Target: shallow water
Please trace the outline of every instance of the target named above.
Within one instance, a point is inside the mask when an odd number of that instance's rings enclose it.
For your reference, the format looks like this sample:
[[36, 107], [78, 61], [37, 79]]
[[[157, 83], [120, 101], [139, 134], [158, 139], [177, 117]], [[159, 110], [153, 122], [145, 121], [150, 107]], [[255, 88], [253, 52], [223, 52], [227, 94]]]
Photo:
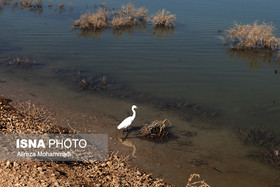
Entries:
[[[177, 27], [165, 37], [154, 36], [151, 24], [142, 30], [132, 30], [117, 34], [110, 30], [105, 31], [94, 37], [81, 35], [78, 31], [73, 31], [71, 26], [80, 14], [98, 5], [103, 1], [73, 0], [70, 4], [65, 2], [65, 11], [60, 12], [54, 8], [50, 9], [46, 6], [48, 1], [44, 1], [44, 11], [40, 13], [32, 12], [27, 9], [12, 8], [12, 3], [4, 8], [0, 14], [0, 59], [3, 64], [10, 57], [32, 57], [41, 65], [30, 68], [23, 68], [12, 66], [0, 66], [0, 81], [5, 79], [6, 83], [0, 83], [1, 92], [4, 93], [14, 89], [8, 87], [16, 86], [17, 90], [12, 94], [16, 95], [22, 92], [35, 94], [43, 103], [60, 104], [71, 109], [83, 112], [105, 112], [121, 121], [126, 115], [134, 98], [122, 99], [98, 95], [87, 92], [75, 92], [76, 88], [69, 79], [58, 78], [54, 70], [67, 69], [84, 72], [90, 74], [105, 73], [110, 75], [129, 88], [131, 92], [148, 94], [157, 98], [182, 98], [216, 110], [218, 115], [209, 121], [207, 119], [186, 121], [171, 111], [162, 111], [152, 104], [145, 103], [144, 108], [138, 111], [136, 124], [139, 126], [155, 119], [169, 118], [173, 121], [175, 133], [179, 131], [194, 128], [198, 133], [197, 137], [191, 138], [194, 146], [181, 146], [182, 142], [190, 141], [183, 138], [181, 142], [171, 141], [165, 144], [141, 143], [137, 139], [133, 140], [138, 150], [142, 150], [135, 161], [145, 169], [165, 178], [172, 183], [180, 185], [184, 184], [192, 166], [188, 163], [194, 158], [208, 161], [207, 168], [196, 168], [210, 183], [216, 186], [232, 185], [247, 186], [255, 181], [259, 184], [272, 184], [280, 173], [269, 166], [250, 159], [245, 156], [251, 149], [242, 145], [232, 127], [265, 127], [279, 133], [280, 129], [278, 125], [280, 118], [279, 74], [274, 74], [274, 70], [279, 70], [279, 62], [270, 62], [262, 53], [258, 55], [254, 54], [230, 52], [219, 40], [218, 29], [224, 30], [232, 26], [234, 21], [245, 23], [256, 21], [272, 21], [276, 28], [280, 29], [280, 21], [277, 16], [280, 2], [276, 0], [266, 2], [258, 0], [240, 1], [203, 0], [191, 1], [176, 0], [176, 2], [157, 0], [132, 1], [136, 7], [143, 6], [149, 9], [151, 14], [162, 8], [166, 8], [177, 16]], [[119, 8], [125, 1], [106, 1], [109, 8]], [[216, 172], [213, 167], [220, 169], [223, 173]], [[160, 158], [156, 167], [152, 164], [157, 162], [159, 154]], [[274, 33], [280, 38], [280, 30]], [[241, 183], [233, 183], [239, 178]], [[56, 5], [60, 1], [51, 1]], [[146, 151], [149, 155], [140, 155]], [[189, 151], [195, 152], [188, 156]], [[241, 163], [235, 165], [231, 163]]]

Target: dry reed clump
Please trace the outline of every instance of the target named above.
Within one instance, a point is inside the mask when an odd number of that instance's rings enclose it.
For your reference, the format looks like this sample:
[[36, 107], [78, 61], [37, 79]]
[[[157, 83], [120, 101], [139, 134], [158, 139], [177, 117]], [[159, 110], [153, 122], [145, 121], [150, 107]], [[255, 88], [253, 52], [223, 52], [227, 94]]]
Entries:
[[147, 124], [139, 130], [138, 134], [149, 140], [157, 141], [158, 142], [162, 142], [168, 139], [169, 132], [166, 129], [167, 125], [166, 124], [167, 121], [171, 127], [172, 126], [171, 122], [167, 119], [165, 119], [161, 121], [159, 120], [154, 120], [152, 123], [148, 124]]
[[236, 23], [235, 23], [234, 27], [226, 31], [225, 32], [225, 36], [223, 37], [224, 43], [229, 45], [232, 47], [231, 48], [239, 50], [244, 49], [263, 49], [278, 50], [280, 45], [280, 39], [275, 37], [273, 33], [275, 31], [275, 27], [270, 23], [266, 23], [258, 24], [256, 20], [253, 24], [249, 24], [243, 25]]
[[77, 28], [84, 30], [99, 30], [105, 28], [107, 28], [109, 25], [109, 18], [110, 12], [106, 9], [108, 8], [102, 8], [100, 7], [97, 11], [96, 13], [92, 12], [89, 12], [84, 14], [80, 16], [80, 19], [75, 21], [75, 23], [74, 27]]
[[208, 185], [204, 180], [198, 180], [194, 181], [192, 180], [196, 178], [200, 179], [200, 175], [198, 174], [191, 174], [188, 180], [188, 182], [186, 186], [187, 187], [210, 187], [209, 183]]
[[139, 22], [143, 22], [147, 20], [147, 14], [148, 10], [142, 7], [140, 8], [135, 8], [133, 4], [129, 3], [129, 4], [122, 6], [121, 10], [117, 11], [114, 16], [112, 21], [111, 25], [113, 29], [118, 29], [122, 27], [132, 26], [135, 25], [139, 24]]
[[175, 23], [176, 17], [174, 14], [170, 14], [170, 12], [164, 9], [163, 9], [156, 14], [157, 15], [152, 16], [152, 22], [154, 25], [154, 27], [167, 28], [174, 27]]
[[130, 3], [122, 6], [121, 9], [115, 12], [109, 12], [105, 6], [100, 6], [99, 10], [95, 13], [93, 12], [89, 12], [80, 16], [80, 19], [75, 21], [74, 28], [85, 30], [91, 30], [95, 31], [104, 28], [112, 28], [116, 30], [125, 27], [135, 26], [141, 24], [146, 23], [151, 21], [153, 23], [154, 27], [169, 28], [174, 26], [176, 17], [168, 12], [170, 11], [163, 10], [154, 16], [148, 16], [148, 10], [142, 7], [137, 9], [133, 4]]
[[20, 3], [22, 7], [27, 7], [38, 8], [42, 8], [42, 0], [37, 0], [33, 1], [27, 0], [20, 0]]
[[228, 49], [227, 54], [230, 58], [234, 59], [236, 58], [242, 60], [247, 61], [250, 68], [253, 70], [259, 69], [261, 64], [265, 64], [269, 66], [276, 66], [280, 64], [280, 51], [278, 52], [278, 56], [276, 55], [272, 52], [268, 50], [256, 50], [246, 49], [242, 50], [232, 49]]

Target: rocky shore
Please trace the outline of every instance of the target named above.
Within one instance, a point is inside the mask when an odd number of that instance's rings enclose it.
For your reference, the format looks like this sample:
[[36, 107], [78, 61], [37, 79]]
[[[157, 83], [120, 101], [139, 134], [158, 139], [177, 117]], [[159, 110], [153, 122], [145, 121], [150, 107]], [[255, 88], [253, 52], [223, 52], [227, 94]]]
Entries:
[[[4, 186], [172, 186], [159, 179], [155, 178], [148, 174], [132, 166], [126, 161], [127, 157], [122, 156], [117, 153], [110, 152], [107, 161], [93, 162], [10, 162], [0, 162], [0, 184]], [[0, 132], [3, 134], [33, 134], [56, 133], [62, 134], [65, 133], [76, 133], [67, 128], [57, 126], [51, 123], [44, 111], [41, 111], [42, 116], [34, 116], [32, 112], [22, 111], [13, 107], [10, 103], [10, 100], [0, 96]]]

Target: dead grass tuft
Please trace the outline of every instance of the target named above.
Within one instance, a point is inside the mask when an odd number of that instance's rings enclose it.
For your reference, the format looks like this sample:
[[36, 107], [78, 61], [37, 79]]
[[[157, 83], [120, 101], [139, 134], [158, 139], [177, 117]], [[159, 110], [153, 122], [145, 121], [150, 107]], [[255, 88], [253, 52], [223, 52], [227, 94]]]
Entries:
[[[194, 178], [196, 178], [200, 179], [200, 175], [198, 174], [191, 174], [188, 180], [188, 182], [186, 186], [187, 187], [210, 187], [209, 183], [208, 185], [204, 180], [198, 180]], [[197, 181], [192, 181], [195, 180]]]
[[80, 19], [75, 21], [75, 23], [74, 27], [77, 28], [84, 30], [98, 30], [109, 27], [109, 15], [110, 15], [109, 11], [105, 8], [100, 7], [97, 11], [96, 13], [92, 12], [89, 12], [84, 14], [80, 16]]
[[167, 140], [169, 132], [166, 130], [167, 124], [166, 126], [167, 121], [171, 127], [172, 126], [171, 122], [167, 119], [165, 119], [161, 121], [159, 120], [154, 120], [152, 123], [148, 124], [147, 124], [139, 130], [139, 134], [147, 139], [159, 142], [163, 142], [163, 141]]
[[122, 27], [126, 27], [133, 26], [139, 24], [139, 22], [143, 22], [147, 20], [147, 14], [148, 10], [142, 7], [136, 9], [133, 4], [129, 3], [129, 4], [122, 6], [122, 9], [116, 12], [113, 18], [112, 23], [112, 28], [114, 29], [118, 29]]
[[176, 17], [174, 14], [170, 14], [170, 12], [164, 9], [163, 9], [157, 13], [157, 14], [152, 17], [152, 21], [154, 25], [154, 27], [166, 28], [173, 27], [174, 27], [175, 23]]
[[142, 7], [137, 9], [133, 4], [130, 3], [122, 6], [121, 9], [115, 12], [114, 11], [110, 12], [105, 5], [100, 6], [99, 10], [95, 13], [93, 12], [89, 12], [81, 15], [79, 19], [75, 21], [74, 28], [78, 29], [95, 31], [100, 29], [111, 28], [115, 30], [128, 27], [136, 26], [140, 24], [146, 23], [151, 21], [153, 23], [154, 27], [169, 28], [174, 26], [176, 17], [169, 12], [165, 10], [163, 10], [154, 16], [148, 16], [148, 10]]
[[243, 49], [268, 49], [273, 50], [275, 51], [279, 49], [280, 43], [280, 39], [275, 37], [273, 33], [276, 29], [275, 28], [271, 23], [267, 23], [263, 22], [262, 24], [258, 24], [257, 20], [252, 24], [247, 24], [243, 25], [236, 23], [235, 23], [234, 27], [226, 31], [225, 32], [225, 36], [223, 37], [224, 43], [229, 45], [232, 47], [231, 48], [240, 50]]

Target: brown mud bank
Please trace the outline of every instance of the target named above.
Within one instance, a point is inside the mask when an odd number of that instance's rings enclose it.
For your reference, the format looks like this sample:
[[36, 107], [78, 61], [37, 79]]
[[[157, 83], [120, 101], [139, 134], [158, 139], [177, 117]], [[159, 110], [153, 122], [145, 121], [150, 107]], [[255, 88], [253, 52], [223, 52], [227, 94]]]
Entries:
[[[133, 185], [140, 186], [171, 186], [160, 179], [154, 178], [150, 175], [130, 165], [127, 161], [127, 157], [119, 156], [117, 154], [109, 153], [107, 161], [91, 162], [11, 162], [0, 162], [0, 183], [4, 185], [21, 186], [102, 186], [129, 186]], [[45, 118], [45, 116], [50, 116], [43, 110], [38, 111], [30, 110], [26, 112], [19, 110], [10, 105], [11, 100], [0, 97], [0, 128], [1, 134], [33, 134], [56, 133], [60, 134], [65, 133], [75, 133], [74, 130], [52, 124], [50, 118]], [[37, 116], [39, 114], [42, 116]]]

